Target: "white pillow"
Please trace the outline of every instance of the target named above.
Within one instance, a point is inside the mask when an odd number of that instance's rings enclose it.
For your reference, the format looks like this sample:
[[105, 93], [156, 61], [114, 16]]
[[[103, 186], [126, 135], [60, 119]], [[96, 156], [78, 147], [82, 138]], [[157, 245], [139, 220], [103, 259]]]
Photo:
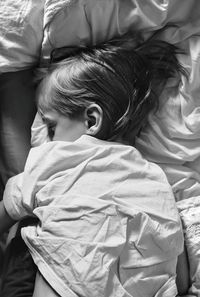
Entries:
[[29, 68], [38, 63], [43, 37], [43, 16], [44, 4], [45, 0], [36, 0], [32, 1], [28, 0], [22, 0], [18, 1], [14, 0], [5, 0], [1, 1], [0, 8], [0, 72], [9, 72]]

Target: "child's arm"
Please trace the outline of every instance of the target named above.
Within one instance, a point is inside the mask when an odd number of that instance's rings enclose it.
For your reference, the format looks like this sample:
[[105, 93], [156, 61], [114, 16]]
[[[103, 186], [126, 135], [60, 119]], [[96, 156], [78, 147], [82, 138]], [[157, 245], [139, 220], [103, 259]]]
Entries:
[[17, 222], [11, 218], [8, 214], [4, 206], [4, 205], [3, 201], [0, 201], [0, 235], [2, 234], [6, 231], [13, 225]]
[[36, 276], [35, 285], [33, 296], [34, 297], [41, 297], [45, 296], [52, 297], [60, 297], [48, 283], [42, 275], [41, 275], [39, 271]]

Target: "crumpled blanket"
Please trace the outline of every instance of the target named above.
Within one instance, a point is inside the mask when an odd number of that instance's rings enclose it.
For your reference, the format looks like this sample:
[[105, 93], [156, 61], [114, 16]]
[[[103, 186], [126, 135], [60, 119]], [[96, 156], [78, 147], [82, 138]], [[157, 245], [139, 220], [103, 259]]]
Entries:
[[39, 219], [40, 223], [36, 225], [22, 228], [22, 235], [40, 271], [60, 296], [118, 297], [171, 297], [177, 295], [177, 290], [175, 281], [177, 256], [183, 251], [183, 236], [180, 223], [180, 219], [172, 191], [165, 175], [159, 166], [144, 159], [135, 148], [117, 143], [99, 140], [86, 134], [73, 142], [52, 141], [30, 150], [24, 172], [11, 178], [7, 183], [4, 195], [4, 205], [9, 215], [14, 219], [18, 219], [28, 215], [34, 215]]

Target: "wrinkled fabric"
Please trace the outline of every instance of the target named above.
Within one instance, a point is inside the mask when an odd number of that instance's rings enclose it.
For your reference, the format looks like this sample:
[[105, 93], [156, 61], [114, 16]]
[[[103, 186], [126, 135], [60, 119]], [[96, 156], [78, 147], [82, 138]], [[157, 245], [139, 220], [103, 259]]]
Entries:
[[[184, 77], [181, 78], [181, 82], [177, 89], [171, 88], [166, 88], [163, 93], [160, 99], [160, 108], [158, 112], [150, 117], [149, 125], [140, 136], [137, 141], [137, 147], [144, 155], [149, 160], [158, 163], [164, 170], [173, 189], [177, 201], [194, 197], [198, 197], [200, 192], [200, 130], [200, 102], [199, 98], [200, 90], [199, 78], [200, 70], [200, 37], [193, 36], [183, 44], [187, 54], [178, 56], [180, 60], [188, 72], [188, 80]], [[200, 22], [198, 28], [200, 31]]]
[[[94, 0], [8, 0], [3, 0], [0, 6], [0, 72], [14, 71], [29, 68], [41, 61], [42, 65], [48, 63], [51, 51], [56, 47], [96, 43], [109, 39], [116, 35], [124, 34], [129, 29], [143, 31], [145, 37], [169, 23], [175, 22], [179, 27], [171, 33], [172, 41], [180, 42], [193, 34], [198, 33], [199, 14], [198, 13], [200, 4], [194, 0], [161, 0], [157, 1], [151, 0]], [[193, 21], [188, 22], [188, 18]]]
[[57, 293], [63, 296], [97, 296], [101, 297], [132, 296], [136, 297], [143, 296], [171, 297], [177, 294], [175, 282], [177, 256], [182, 252], [183, 244], [183, 237], [178, 213], [172, 191], [162, 170], [156, 165], [145, 160], [134, 147], [103, 141], [85, 135], [73, 143], [55, 141], [47, 143], [31, 150], [26, 165], [24, 173], [10, 179], [7, 185], [4, 197], [5, 206], [11, 218], [18, 219], [27, 215], [33, 215], [39, 218], [40, 222], [38, 226], [31, 226], [23, 228], [22, 235], [31, 252], [32, 256], [40, 271]]
[[191, 197], [191, 198], [184, 200], [178, 202], [177, 204], [183, 224], [183, 227], [185, 235], [185, 245], [186, 245], [190, 269], [189, 270], [191, 282], [191, 286], [188, 291], [189, 296], [199, 296], [200, 292], [200, 235], [200, 197]]
[[[174, 195], [179, 207], [181, 218], [183, 222], [186, 248], [189, 259], [190, 285], [187, 296], [200, 296], [199, 278], [200, 272], [200, 238], [198, 234], [199, 227], [196, 221], [199, 210], [200, 180], [200, 102], [200, 86], [199, 82], [200, 72], [200, 36], [192, 36], [181, 43], [181, 44], [187, 55], [180, 55], [179, 59], [188, 72], [188, 80], [182, 76], [179, 88], [166, 88], [163, 93], [160, 99], [161, 104], [158, 112], [150, 117], [149, 126], [141, 133], [140, 138], [137, 139], [136, 146], [147, 159], [160, 165], [166, 174], [169, 181], [172, 187]], [[200, 32], [200, 23], [197, 21], [195, 29]], [[194, 231], [193, 235], [190, 230]]]
[[40, 54], [43, 37], [43, 24], [44, 0], [3, 0], [0, 4], [0, 73], [5, 72], [18, 71], [24, 69], [31, 68], [35, 65], [37, 65], [40, 58]]
[[193, 14], [195, 22], [199, 22], [199, 17], [196, 10], [200, 9], [200, 5], [195, 1], [179, 0], [163, 1], [145, 0], [141, 1], [135, 0], [113, 0], [109, 1], [105, 0], [97, 1], [92, 0], [70, 1], [58, 0], [60, 1], [50, 0], [46, 0], [44, 12], [44, 36], [42, 45], [41, 58], [44, 64], [48, 63], [49, 59], [50, 53], [55, 47], [94, 44], [110, 39], [114, 36], [118, 36], [124, 34], [130, 29], [134, 31], [137, 30], [143, 31], [144, 38], [151, 35], [153, 31], [160, 29], [169, 23], [175, 22], [179, 25], [173, 32], [173, 37], [176, 36], [176, 42], [181, 41], [193, 33], [198, 32], [195, 28], [195, 24], [188, 24], [187, 18]]

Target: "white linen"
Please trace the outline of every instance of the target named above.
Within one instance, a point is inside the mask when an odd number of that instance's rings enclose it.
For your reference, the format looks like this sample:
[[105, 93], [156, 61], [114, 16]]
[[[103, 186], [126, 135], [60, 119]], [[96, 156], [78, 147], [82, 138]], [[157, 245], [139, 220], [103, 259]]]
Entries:
[[43, 18], [44, 6], [45, 0], [2, 0], [0, 6], [0, 73], [6, 72], [17, 71], [24, 69], [31, 68], [39, 63], [40, 56], [41, 46], [43, 38]]
[[162, 170], [156, 165], [145, 160], [135, 148], [115, 143], [101, 141], [92, 137], [84, 135], [73, 143], [63, 142], [50, 142], [31, 150], [26, 165], [24, 173], [10, 179], [5, 190], [4, 199], [5, 206], [8, 212], [14, 219], [33, 214], [39, 218], [40, 222], [37, 226], [31, 226], [23, 228], [22, 233], [24, 239], [30, 250], [34, 260], [43, 275], [60, 296], [96, 296], [101, 297], [132, 296], [136, 297], [143, 296], [171, 297], [177, 294], [175, 282], [177, 256], [182, 252], [183, 244], [183, 237], [178, 213], [172, 191]]
[[115, 35], [120, 35], [126, 32], [130, 29], [137, 30], [142, 30], [148, 36], [154, 31], [159, 29], [170, 23], [175, 23], [179, 26], [170, 33], [170, 41], [174, 43], [180, 42], [186, 38], [198, 33], [199, 16], [198, 14], [200, 7], [199, 1], [177, 0], [161, 0], [157, 1], [151, 0], [102, 0], [100, 1], [90, 0], [9, 0], [3, 0], [0, 6], [0, 72], [18, 71], [24, 69], [30, 68], [36, 65], [41, 61], [43, 63], [49, 62], [50, 54], [55, 47], [70, 46], [76, 46], [80, 44], [92, 44], [111, 38]]
[[[137, 141], [136, 145], [145, 158], [160, 165], [165, 172], [172, 187], [177, 201], [200, 196], [200, 106], [200, 86], [199, 82], [200, 64], [200, 37], [194, 36], [182, 43], [183, 50], [186, 50], [186, 55], [179, 55], [180, 62], [184, 65], [188, 72], [189, 76], [188, 80], [182, 76], [180, 86], [177, 88], [170, 86], [164, 90], [160, 99], [161, 105], [159, 111], [150, 118], [149, 125], [141, 134]], [[198, 27], [200, 31], [200, 21]]]
[[185, 245], [186, 245], [189, 264], [189, 271], [190, 279], [192, 282], [188, 292], [188, 297], [193, 296], [200, 296], [200, 239], [200, 197], [190, 197], [189, 199], [181, 200], [177, 204], [183, 224], [183, 227], [185, 235]]

